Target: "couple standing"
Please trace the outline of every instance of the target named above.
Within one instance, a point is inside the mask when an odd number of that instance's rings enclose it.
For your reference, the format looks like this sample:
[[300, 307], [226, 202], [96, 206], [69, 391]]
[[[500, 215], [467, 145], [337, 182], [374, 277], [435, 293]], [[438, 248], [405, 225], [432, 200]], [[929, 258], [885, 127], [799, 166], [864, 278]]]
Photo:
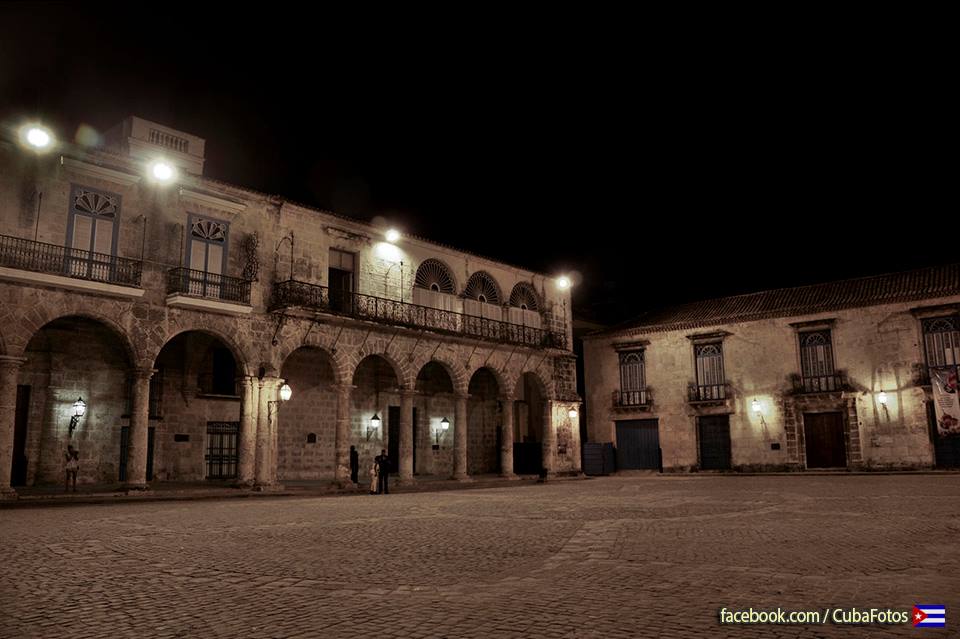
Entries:
[[[385, 449], [381, 449], [381, 454], [375, 457], [374, 462], [369, 471], [371, 480], [369, 488], [370, 494], [389, 494], [388, 483], [388, 478], [390, 470], [390, 460]], [[358, 485], [359, 463], [359, 455], [354, 445], [350, 447], [351, 480]]]

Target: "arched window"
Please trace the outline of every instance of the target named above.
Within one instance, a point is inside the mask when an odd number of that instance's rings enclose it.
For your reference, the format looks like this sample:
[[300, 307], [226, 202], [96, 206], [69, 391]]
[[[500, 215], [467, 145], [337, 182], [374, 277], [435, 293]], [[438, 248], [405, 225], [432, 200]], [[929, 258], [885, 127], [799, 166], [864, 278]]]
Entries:
[[837, 390], [838, 384], [835, 376], [830, 329], [800, 333], [801, 374], [803, 379], [804, 389], [808, 392], [821, 392]]
[[501, 293], [500, 288], [495, 279], [488, 273], [484, 271], [479, 271], [470, 276], [464, 290], [464, 296], [465, 298], [496, 305], [502, 304], [503, 297]]
[[533, 285], [529, 282], [519, 282], [514, 287], [510, 296], [509, 323], [538, 329], [541, 327], [540, 304], [539, 297]]
[[960, 365], [960, 334], [957, 319], [953, 317], [943, 317], [924, 320], [923, 325], [924, 342], [928, 366], [933, 368]]
[[456, 283], [452, 273], [448, 267], [441, 261], [433, 258], [430, 258], [421, 263], [416, 273], [414, 286], [419, 288], [452, 295], [456, 294]]
[[646, 390], [644, 364], [644, 355], [643, 351], [620, 352], [620, 370], [621, 388], [619, 405], [624, 406], [634, 406], [646, 404]]

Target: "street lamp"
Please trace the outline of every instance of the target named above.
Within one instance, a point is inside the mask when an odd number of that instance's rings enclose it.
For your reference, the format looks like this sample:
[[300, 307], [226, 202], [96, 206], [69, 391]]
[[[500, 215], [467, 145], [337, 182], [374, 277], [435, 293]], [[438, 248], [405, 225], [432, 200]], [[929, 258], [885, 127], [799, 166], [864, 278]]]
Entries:
[[578, 410], [575, 408], [570, 408], [568, 412], [568, 417], [571, 419], [577, 419], [579, 415]]
[[563, 290], [567, 290], [572, 286], [572, 282], [569, 276], [563, 275], [556, 278], [556, 284], [559, 289]]
[[149, 167], [149, 174], [152, 179], [160, 183], [169, 183], [175, 179], [177, 171], [173, 165], [163, 160], [154, 160]]
[[54, 146], [55, 140], [53, 133], [46, 127], [40, 124], [34, 123], [29, 123], [19, 128], [19, 136], [21, 145], [29, 149], [40, 153], [48, 151]]
[[73, 405], [73, 414], [69, 426], [69, 435], [72, 436], [73, 432], [77, 427], [80, 419], [85, 414], [86, 404], [82, 399], [82, 397], [78, 397], [78, 400]]
[[392, 228], [386, 231], [385, 236], [386, 241], [392, 244], [398, 242], [401, 236], [400, 232], [396, 228]]
[[380, 428], [381, 424], [381, 419], [377, 413], [375, 413], [370, 420], [369, 427], [368, 425], [366, 436], [367, 441], [369, 441], [373, 432]]

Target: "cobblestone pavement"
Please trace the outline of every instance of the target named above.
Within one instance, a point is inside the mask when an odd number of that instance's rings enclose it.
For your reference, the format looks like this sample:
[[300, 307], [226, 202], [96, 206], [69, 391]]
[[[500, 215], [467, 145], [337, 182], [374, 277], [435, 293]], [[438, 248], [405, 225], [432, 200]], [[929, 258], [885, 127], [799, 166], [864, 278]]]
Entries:
[[[73, 506], [0, 511], [0, 636], [239, 637], [821, 637], [960, 636], [960, 476], [797, 476], [619, 477], [484, 490], [333, 498], [290, 498]], [[909, 626], [766, 625], [721, 626], [718, 609], [822, 610], [827, 607], [908, 609], [915, 603], [947, 604], [947, 629], [916, 630]]]

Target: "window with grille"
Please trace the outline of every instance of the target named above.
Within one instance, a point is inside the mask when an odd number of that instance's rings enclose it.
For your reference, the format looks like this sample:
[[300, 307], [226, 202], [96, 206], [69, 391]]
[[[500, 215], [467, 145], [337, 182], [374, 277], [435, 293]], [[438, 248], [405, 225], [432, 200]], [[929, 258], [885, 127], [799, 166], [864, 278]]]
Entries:
[[958, 330], [958, 321], [956, 317], [942, 317], [924, 320], [922, 325], [927, 366], [931, 368], [938, 368], [956, 366], [960, 360], [960, 330]]
[[621, 352], [619, 356], [620, 374], [620, 398], [619, 405], [624, 406], [632, 406], [645, 405], [647, 401], [646, 393], [644, 351]]
[[694, 348], [696, 371], [696, 382], [695, 399], [702, 400], [724, 399], [726, 395], [723, 361], [722, 343], [695, 344]]
[[838, 377], [835, 370], [831, 336], [831, 331], [827, 329], [800, 333], [799, 337], [802, 381], [804, 392], [827, 392], [839, 389]]
[[117, 254], [117, 230], [120, 212], [120, 195], [72, 184], [68, 226], [68, 264], [71, 276], [101, 280], [108, 276], [115, 260], [111, 259]]
[[237, 477], [239, 422], [207, 422], [207, 449], [205, 460], [207, 470], [206, 475], [207, 479], [231, 479]]

